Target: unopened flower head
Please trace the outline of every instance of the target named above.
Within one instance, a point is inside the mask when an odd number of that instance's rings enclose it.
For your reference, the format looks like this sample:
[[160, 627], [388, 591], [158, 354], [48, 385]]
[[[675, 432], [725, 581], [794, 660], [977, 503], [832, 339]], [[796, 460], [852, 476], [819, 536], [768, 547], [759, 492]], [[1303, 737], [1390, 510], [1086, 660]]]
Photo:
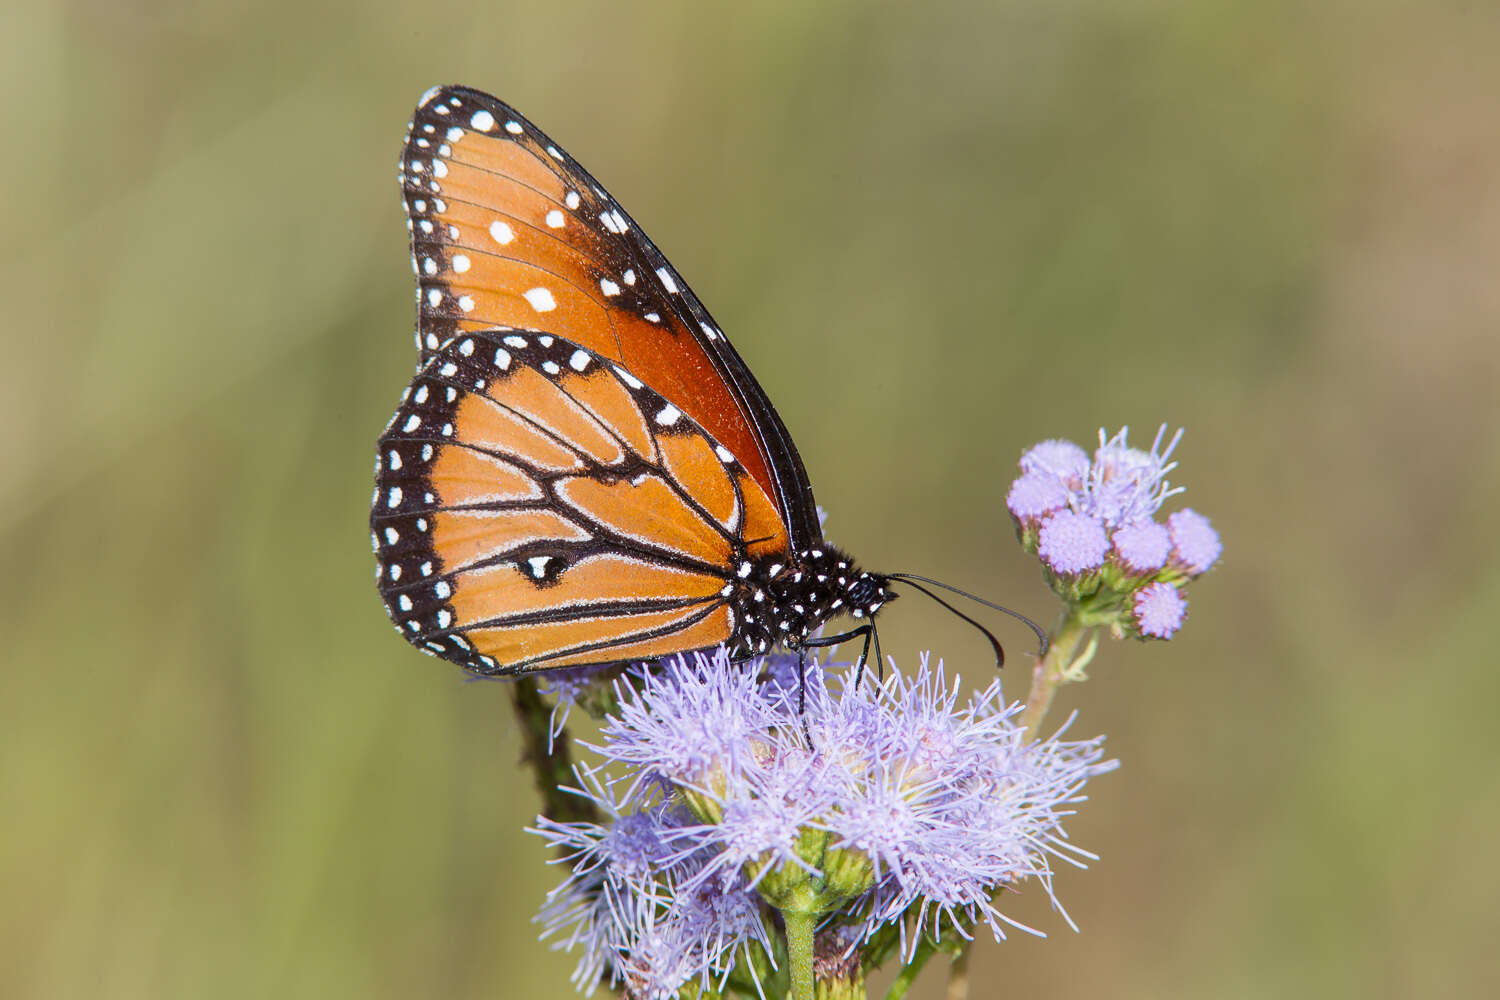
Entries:
[[[1050, 893], [1051, 859], [1086, 857], [1066, 844], [1060, 826], [1090, 776], [1111, 769], [1098, 740], [1026, 742], [995, 681], [976, 695], [962, 695], [957, 679], [924, 661], [910, 678], [893, 672], [883, 682], [849, 669], [827, 687], [821, 666], [807, 670], [805, 697], [790, 698], [779, 662], [734, 663], [723, 649], [679, 658], [620, 685], [620, 714], [606, 725], [598, 751], [608, 763], [600, 773], [580, 771], [580, 793], [598, 802], [613, 824], [539, 824], [538, 831], [570, 850], [574, 872], [544, 916], [551, 934], [583, 948], [581, 981], [606, 971], [669, 991], [693, 979], [724, 974], [726, 955], [762, 940], [771, 907], [818, 915], [854, 943], [895, 925], [932, 932], [949, 923], [987, 924], [999, 935], [1007, 922], [995, 905], [997, 889], [1033, 877]], [[618, 898], [626, 890], [655, 899], [649, 931], [659, 936], [675, 917], [691, 930], [676, 951], [643, 937], [640, 914]], [[689, 911], [685, 899], [719, 898], [726, 886], [738, 893], [733, 926], [710, 934], [702, 906]], [[633, 815], [644, 825], [616, 844], [605, 828]], [[616, 901], [592, 906], [578, 903], [579, 895]], [[652, 857], [649, 878], [633, 859]]]
[[1186, 615], [1186, 602], [1174, 584], [1166, 582], [1154, 582], [1135, 592], [1132, 607], [1132, 616], [1137, 629], [1143, 637], [1165, 639], [1170, 638], [1182, 625]]
[[1172, 557], [1190, 574], [1196, 576], [1206, 572], [1217, 560], [1222, 551], [1220, 539], [1207, 518], [1191, 509], [1183, 509], [1172, 514], [1167, 520], [1172, 544]]
[[1164, 566], [1172, 552], [1172, 538], [1166, 526], [1151, 520], [1138, 520], [1116, 530], [1112, 537], [1113, 553], [1123, 567], [1130, 571], [1142, 573], [1158, 570]]
[[1088, 477], [1090, 469], [1090, 459], [1086, 451], [1071, 441], [1054, 439], [1039, 443], [1024, 453], [1020, 461], [1022, 472], [1045, 475], [1056, 479], [1070, 490], [1081, 489]]
[[1095, 516], [1071, 510], [1062, 510], [1051, 515], [1042, 522], [1038, 536], [1038, 553], [1050, 569], [1061, 575], [1076, 575], [1101, 567], [1110, 547], [1104, 523]]

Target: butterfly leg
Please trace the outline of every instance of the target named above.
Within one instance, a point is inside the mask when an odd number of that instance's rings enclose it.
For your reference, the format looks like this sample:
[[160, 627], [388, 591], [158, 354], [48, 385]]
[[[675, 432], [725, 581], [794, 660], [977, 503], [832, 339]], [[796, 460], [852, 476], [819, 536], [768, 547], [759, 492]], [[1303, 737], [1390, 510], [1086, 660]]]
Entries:
[[[880, 655], [878, 636], [872, 621], [847, 632], [835, 636], [804, 640], [799, 648], [832, 646], [857, 637], [863, 637], [863, 647], [856, 664], [856, 685], [861, 681], [864, 667], [868, 661], [872, 640], [875, 646], [877, 659]], [[883, 681], [883, 662], [880, 663], [879, 676]]]
[[816, 749], [807, 719], [806, 708], [806, 680], [807, 658], [805, 649], [799, 649], [798, 683], [798, 714], [805, 739], [809, 748]]

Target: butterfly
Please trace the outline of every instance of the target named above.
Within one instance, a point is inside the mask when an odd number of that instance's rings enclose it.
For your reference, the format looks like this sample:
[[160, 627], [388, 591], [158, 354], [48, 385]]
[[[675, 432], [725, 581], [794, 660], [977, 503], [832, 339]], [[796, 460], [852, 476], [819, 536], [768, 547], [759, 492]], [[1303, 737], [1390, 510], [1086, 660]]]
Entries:
[[[409, 125], [399, 171], [416, 275], [418, 370], [378, 443], [371, 525], [380, 593], [395, 627], [416, 647], [486, 676], [660, 656], [725, 644], [751, 654], [782, 647], [797, 651], [862, 634], [867, 652], [876, 613], [892, 598], [893, 575], [866, 572], [823, 538], [811, 485], [792, 438], [759, 384], [702, 303], [644, 232], [596, 180], [536, 126], [501, 101], [476, 89], [437, 87], [422, 97]], [[864, 622], [843, 637], [819, 638], [819, 628], [842, 613]]]

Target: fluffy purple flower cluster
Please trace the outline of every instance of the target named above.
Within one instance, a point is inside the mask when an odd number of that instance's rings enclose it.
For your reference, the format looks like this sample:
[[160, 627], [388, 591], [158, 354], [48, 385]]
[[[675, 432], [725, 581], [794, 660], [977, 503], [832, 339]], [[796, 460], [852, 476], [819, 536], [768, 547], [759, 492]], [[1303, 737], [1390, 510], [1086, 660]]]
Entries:
[[815, 915], [854, 952], [882, 935], [909, 956], [924, 935], [987, 925], [999, 938], [1012, 923], [995, 906], [1001, 888], [1034, 877], [1050, 895], [1053, 857], [1077, 864], [1089, 855], [1067, 843], [1061, 825], [1090, 777], [1116, 766], [1103, 760], [1101, 740], [1028, 742], [1015, 721], [1020, 706], [1004, 706], [997, 681], [971, 697], [960, 696], [957, 680], [924, 662], [911, 678], [893, 673], [880, 683], [847, 670], [829, 688], [821, 664], [807, 668], [805, 714], [800, 714], [796, 659], [785, 655], [734, 664], [723, 649], [636, 672], [617, 684], [618, 710], [603, 729], [603, 769], [578, 769], [579, 789], [609, 820], [602, 824], [539, 822], [535, 831], [566, 852], [573, 873], [550, 896], [541, 916], [548, 936], [581, 953], [573, 981], [585, 990], [604, 976], [634, 997], [672, 997], [685, 986], [722, 989], [724, 982], [757, 988], [786, 964], [771, 910]]
[[1050, 440], [1030, 448], [1020, 459], [1021, 476], [1013, 483], [1006, 502], [1025, 548], [1041, 557], [1054, 591], [1074, 605], [1088, 605], [1096, 624], [1111, 624], [1143, 638], [1169, 638], [1183, 625], [1187, 606], [1179, 587], [1213, 567], [1223, 548], [1208, 518], [1190, 509], [1177, 510], [1162, 523], [1154, 519], [1163, 502], [1183, 489], [1171, 487], [1165, 477], [1177, 464], [1168, 460], [1181, 436], [1180, 431], [1163, 446], [1166, 428], [1161, 427], [1149, 452], [1128, 446], [1128, 428], [1109, 438], [1101, 429], [1099, 446], [1092, 457], [1070, 441]]

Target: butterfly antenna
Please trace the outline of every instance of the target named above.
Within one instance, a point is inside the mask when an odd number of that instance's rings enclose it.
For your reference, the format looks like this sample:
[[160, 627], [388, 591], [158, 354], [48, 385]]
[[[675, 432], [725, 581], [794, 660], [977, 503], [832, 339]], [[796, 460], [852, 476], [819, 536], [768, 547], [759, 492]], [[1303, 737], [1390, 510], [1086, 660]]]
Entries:
[[988, 637], [999, 651], [999, 644], [989, 632], [930, 592], [919, 586], [919, 582], [940, 588], [1012, 617], [1027, 625], [1037, 637], [1040, 645], [1039, 656], [1045, 656], [1050, 647], [1049, 639], [1044, 629], [1030, 618], [1016, 611], [999, 605], [966, 591], [927, 577], [908, 573], [886, 574], [891, 579], [899, 580], [917, 588], [952, 611], [960, 617], [975, 624]]
[[[997, 669], [1004, 666], [1005, 657], [1002, 645], [993, 633], [977, 621], [957, 609], [945, 600], [909, 578], [902, 581], [924, 594], [957, 616], [975, 627], [989, 640], [996, 654]], [[896, 575], [891, 575], [891, 579], [896, 579]]]

